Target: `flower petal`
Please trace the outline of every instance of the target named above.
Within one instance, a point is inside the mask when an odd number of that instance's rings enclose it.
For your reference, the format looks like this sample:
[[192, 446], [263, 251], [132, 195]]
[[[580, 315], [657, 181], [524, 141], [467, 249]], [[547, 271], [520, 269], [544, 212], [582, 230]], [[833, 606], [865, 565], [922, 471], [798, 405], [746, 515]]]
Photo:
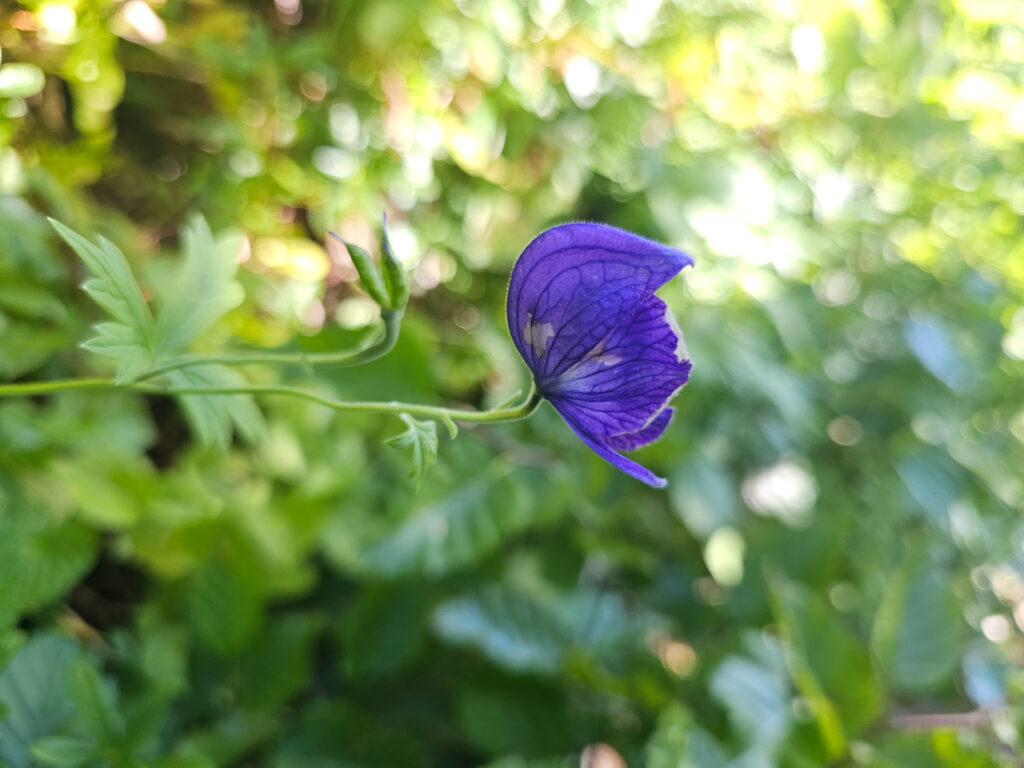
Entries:
[[667, 480], [656, 475], [641, 465], [621, 455], [607, 445], [590, 435], [568, 415], [555, 405], [556, 409], [581, 440], [592, 450], [615, 467], [650, 486], [661, 489], [667, 485]]
[[660, 411], [648, 425], [634, 432], [628, 432], [606, 438], [604, 442], [611, 448], [617, 450], [633, 450], [648, 444], [660, 438], [670, 422], [674, 411], [670, 406]]
[[526, 249], [515, 265], [510, 283], [507, 308], [510, 332], [516, 346], [533, 373], [541, 389], [589, 355], [618, 327], [626, 323], [653, 292], [693, 261], [688, 255], [669, 247], [607, 225], [592, 223], [573, 223], [552, 228], [539, 235]]
[[616, 328], [585, 357], [556, 378], [542, 385], [543, 394], [563, 413], [569, 412], [583, 430], [604, 442], [614, 436], [637, 432], [647, 426], [688, 379], [692, 363], [677, 356], [680, 339], [674, 325], [666, 318], [667, 307], [657, 296], [649, 296], [626, 324]]

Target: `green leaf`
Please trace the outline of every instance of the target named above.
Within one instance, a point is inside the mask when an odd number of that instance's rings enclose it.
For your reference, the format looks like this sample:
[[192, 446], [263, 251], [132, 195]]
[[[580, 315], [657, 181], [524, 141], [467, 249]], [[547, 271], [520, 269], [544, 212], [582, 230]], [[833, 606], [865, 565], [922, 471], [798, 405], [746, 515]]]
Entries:
[[136, 331], [123, 323], [111, 322], [103, 322], [94, 326], [98, 334], [79, 345], [84, 349], [119, 362], [115, 380], [119, 384], [127, 383], [154, 365], [155, 359], [151, 351], [143, 346]]
[[963, 620], [949, 577], [922, 554], [911, 558], [888, 579], [885, 594], [876, 616], [872, 640], [872, 646], [887, 680], [894, 689], [910, 693], [934, 690], [949, 682], [960, 661]]
[[523, 468], [495, 478], [495, 473], [504, 471], [503, 465], [495, 464], [481, 472], [477, 478], [458, 487], [442, 498], [415, 512], [396, 528], [358, 554], [362, 568], [374, 574], [389, 576], [418, 575], [443, 575], [472, 564], [496, 551], [516, 533], [539, 523], [558, 511], [558, 494], [543, 471]]
[[774, 755], [785, 738], [790, 725], [789, 692], [784, 672], [771, 665], [739, 656], [728, 656], [715, 670], [710, 679], [709, 688], [712, 696], [726, 708], [737, 731], [745, 736], [748, 752], [764, 757]]
[[832, 758], [845, 754], [851, 739], [857, 736], [877, 715], [882, 708], [884, 692], [873, 666], [865, 645], [840, 623], [834, 611], [818, 596], [792, 583], [776, 578], [772, 585], [777, 620], [787, 640], [787, 662], [793, 682], [806, 699], [817, 725], [823, 747]]
[[870, 768], [1010, 768], [1019, 764], [1007, 754], [1005, 759], [1000, 759], [972, 739], [971, 735], [962, 735], [953, 730], [944, 729], [926, 733], [901, 733], [885, 735], [876, 746]]
[[719, 528], [735, 523], [737, 515], [737, 493], [734, 481], [720, 464], [703, 455], [698, 455], [682, 464], [672, 478], [669, 488], [669, 498], [673, 510], [694, 536], [706, 541]]
[[388, 768], [395, 765], [404, 768], [427, 768], [436, 764], [424, 749], [424, 744], [416, 735], [417, 730], [401, 712], [401, 707], [393, 709], [391, 717], [381, 717], [371, 708], [348, 703], [347, 697], [314, 698], [293, 720], [288, 731], [279, 741], [273, 757], [268, 763], [276, 768]]
[[240, 705], [249, 709], [274, 711], [301, 690], [309, 681], [312, 669], [314, 646], [325, 624], [324, 617], [313, 613], [291, 613], [271, 622], [241, 657], [238, 662], [239, 678], [238, 700]]
[[503, 681], [490, 687], [481, 685], [468, 687], [460, 692], [456, 703], [458, 723], [471, 741], [492, 754], [513, 754], [535, 758], [568, 753], [584, 742], [580, 727], [573, 720], [574, 710], [567, 704], [561, 691], [527, 680], [513, 682]]
[[417, 485], [421, 484], [428, 468], [437, 460], [438, 448], [437, 424], [433, 421], [420, 421], [406, 414], [400, 414], [400, 417], [407, 426], [407, 430], [384, 441], [397, 448], [410, 448], [412, 452], [412, 467], [410, 471], [410, 477], [416, 480]]
[[147, 768], [215, 768], [218, 766], [211, 758], [187, 748], [175, 753], [158, 757], [148, 761]]
[[93, 741], [76, 737], [58, 736], [48, 736], [34, 743], [31, 748], [31, 755], [37, 761], [60, 768], [76, 768], [97, 759], [100, 755], [100, 750]]
[[125, 257], [114, 245], [105, 239], [100, 237], [100, 248], [56, 220], [49, 220], [60, 235], [85, 263], [95, 277], [84, 284], [83, 289], [116, 319], [134, 331], [139, 345], [146, 349], [153, 349], [154, 327], [153, 318]]
[[124, 735], [125, 727], [124, 721], [117, 708], [114, 691], [105, 682], [96, 668], [87, 659], [79, 659], [73, 666], [71, 672], [71, 697], [76, 706], [78, 717], [89, 732], [102, 747], [117, 745]]
[[[194, 434], [202, 446], [225, 450], [230, 443], [233, 429], [237, 429], [242, 438], [253, 444], [261, 437], [265, 428], [263, 417], [252, 396], [245, 394], [201, 395], [177, 395]], [[245, 387], [248, 382], [242, 374], [225, 366], [217, 365], [206, 365], [167, 372], [167, 376], [170, 386], [177, 388], [222, 388]]]
[[690, 712], [678, 703], [672, 703], [660, 712], [655, 730], [645, 748], [646, 768], [724, 768], [731, 763], [728, 756], [714, 738], [695, 723]]
[[400, 582], [392, 585], [380, 585], [369, 588], [360, 594], [346, 615], [342, 635], [343, 660], [346, 671], [357, 680], [374, 681], [393, 677], [413, 660], [423, 645], [428, 623], [430, 606], [426, 592], [416, 583]]
[[237, 652], [249, 642], [259, 629], [262, 619], [262, 603], [250, 577], [242, 573], [242, 569], [232, 564], [226, 564], [217, 559], [210, 559], [192, 577], [187, 595], [189, 617], [200, 639], [219, 653], [226, 654]]
[[55, 353], [67, 348], [74, 340], [65, 330], [49, 330], [33, 322], [19, 322], [6, 325], [0, 333], [0, 378], [15, 378], [38, 368]]
[[0, 495], [0, 585], [0, 624], [5, 615], [17, 617], [25, 612], [37, 609], [64, 594], [91, 566], [95, 558], [96, 538], [94, 533], [73, 520], [63, 521], [53, 519], [43, 510], [29, 504], [19, 496], [13, 495], [6, 503]]
[[0, 98], [15, 99], [22, 99], [31, 97], [42, 91], [45, 86], [45, 76], [42, 70], [34, 64], [16, 62], [0, 67]]
[[559, 757], [546, 759], [541, 758], [535, 759], [530, 759], [524, 758], [518, 755], [510, 755], [488, 763], [481, 768], [566, 768], [567, 764], [565, 760]]
[[0, 719], [0, 761], [6, 762], [11, 768], [30, 768], [29, 745], [42, 738], [53, 734], [74, 715], [75, 708], [70, 699], [69, 674], [73, 664], [80, 654], [78, 646], [67, 638], [53, 634], [42, 634], [34, 637], [20, 649], [0, 676], [0, 707], [6, 711], [6, 716]]
[[553, 673], [560, 669], [565, 648], [572, 634], [553, 608], [524, 593], [493, 585], [472, 596], [452, 599], [439, 606], [434, 615], [434, 628], [441, 637], [454, 644], [475, 646], [500, 666], [513, 670]]
[[3, 282], [0, 286], [0, 309], [9, 311], [26, 318], [61, 321], [67, 317], [67, 309], [55, 295], [45, 288], [33, 282], [25, 280], [18, 280], [14, 277], [0, 272], [0, 278]]
[[183, 257], [176, 277], [161, 298], [156, 325], [156, 347], [164, 357], [185, 349], [229, 310], [238, 305], [242, 299], [242, 289], [234, 279], [237, 268], [236, 258], [241, 241], [238, 233], [215, 238], [205, 220], [200, 215], [193, 215], [181, 233]]
[[50, 218], [50, 223], [85, 263], [94, 277], [83, 284], [83, 289], [117, 321], [97, 324], [98, 335], [82, 343], [83, 348], [114, 360], [119, 364], [115, 378], [118, 383], [126, 383], [154, 364], [154, 322], [148, 306], [124, 256], [113, 244], [102, 238], [98, 247], [59, 222]]

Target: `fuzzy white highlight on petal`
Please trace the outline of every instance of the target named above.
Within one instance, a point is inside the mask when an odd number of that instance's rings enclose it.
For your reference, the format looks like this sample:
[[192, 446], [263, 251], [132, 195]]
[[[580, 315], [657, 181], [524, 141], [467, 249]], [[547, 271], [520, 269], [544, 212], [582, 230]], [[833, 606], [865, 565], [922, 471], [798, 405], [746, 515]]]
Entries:
[[536, 323], [532, 322], [532, 316], [527, 314], [528, 321], [523, 330], [523, 335], [525, 343], [534, 350], [539, 357], [545, 354], [547, 346], [554, 334], [554, 330], [551, 323]]
[[665, 319], [668, 324], [677, 338], [677, 342], [675, 350], [675, 355], [680, 362], [688, 359], [688, 354], [682, 332], [674, 315], [670, 309], [666, 307], [665, 315]]

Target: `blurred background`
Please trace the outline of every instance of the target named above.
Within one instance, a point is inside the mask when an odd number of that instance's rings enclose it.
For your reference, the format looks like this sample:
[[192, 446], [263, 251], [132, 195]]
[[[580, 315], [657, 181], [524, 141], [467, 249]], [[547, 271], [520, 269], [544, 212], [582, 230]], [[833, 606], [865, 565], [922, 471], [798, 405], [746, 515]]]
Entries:
[[[92, 238], [102, 233], [124, 250], [148, 297], [178, 268], [180, 226], [199, 211], [216, 231], [244, 233], [238, 278], [246, 298], [194, 346], [197, 352], [288, 344], [315, 352], [348, 347], [370, 334], [378, 316], [344, 251], [323, 245], [327, 228], [375, 252], [381, 212], [388, 212], [393, 247], [411, 271], [413, 295], [396, 350], [365, 368], [317, 371], [315, 386], [338, 395], [491, 407], [529, 385], [504, 324], [504, 296], [513, 259], [543, 227], [581, 218], [614, 224], [687, 250], [698, 263], [662, 290], [684, 332], [695, 369], [666, 436], [636, 458], [671, 480], [667, 491], [652, 491], [591, 455], [547, 405], [526, 422], [462, 429], [417, 487], [406, 455], [382, 442], [402, 428], [393, 417], [334, 414], [305, 402], [269, 398], [213, 448], [198, 440], [172, 400], [87, 392], [0, 401], [0, 765], [327, 768], [406, 766], [738, 768], [1020, 766], [1024, 649], [1024, 6], [1017, 0], [537, 0], [220, 2], [216, 0], [8, 0], [0, 5], [0, 379], [10, 381], [110, 375], [108, 363], [77, 347], [101, 314], [78, 287], [86, 272], [44, 221], [52, 215]], [[313, 386], [309, 370], [248, 368], [252, 381]]]

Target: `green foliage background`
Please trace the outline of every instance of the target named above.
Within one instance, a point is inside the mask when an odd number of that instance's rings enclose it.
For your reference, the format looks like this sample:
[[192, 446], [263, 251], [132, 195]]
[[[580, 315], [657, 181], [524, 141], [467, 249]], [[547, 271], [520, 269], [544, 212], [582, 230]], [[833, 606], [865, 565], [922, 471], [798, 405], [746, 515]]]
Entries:
[[[394, 248], [410, 269], [414, 292], [397, 347], [388, 357], [358, 369], [246, 368], [253, 382], [297, 384], [341, 396], [492, 407], [528, 385], [504, 326], [504, 289], [514, 257], [543, 227], [573, 218], [606, 221], [687, 249], [698, 264], [662, 291], [684, 330], [695, 370], [666, 437], [638, 456], [672, 481], [667, 492], [650, 491], [591, 456], [547, 406], [527, 422], [465, 428], [454, 441], [439, 433], [439, 459], [417, 489], [405, 455], [383, 441], [402, 428], [396, 418], [346, 415], [284, 398], [195, 399], [185, 413], [169, 399], [94, 391], [0, 400], [0, 764], [174, 768], [395, 766], [612, 767], [1019, 766], [1024, 640], [1024, 383], [1024, 7], [1013, 0], [794, 2], [513, 0], [231, 3], [214, 0], [37, 0], [0, 7], [0, 378], [13, 382], [116, 374], [109, 362], [79, 347], [103, 316], [79, 286], [89, 273], [44, 220], [51, 215], [91, 238], [102, 234], [125, 251], [161, 338], [206, 354], [244, 345], [322, 351], [355, 345], [377, 320], [345, 254], [323, 238], [329, 228], [373, 251], [380, 211], [388, 211]], [[193, 251], [178, 238], [192, 212], [203, 213], [217, 237], [192, 227]], [[206, 253], [222, 265], [210, 285], [191, 272]], [[97, 352], [124, 341], [112, 327]]]

